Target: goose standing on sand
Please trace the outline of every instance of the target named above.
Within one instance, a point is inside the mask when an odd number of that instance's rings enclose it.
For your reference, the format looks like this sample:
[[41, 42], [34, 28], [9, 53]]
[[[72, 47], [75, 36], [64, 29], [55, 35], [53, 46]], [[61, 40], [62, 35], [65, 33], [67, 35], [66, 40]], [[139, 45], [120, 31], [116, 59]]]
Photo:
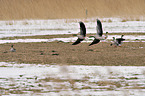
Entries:
[[16, 49], [12, 47], [15, 45], [11, 45], [11, 47], [10, 51], [12, 52], [16, 52]]
[[121, 38], [116, 38], [116, 40], [114, 36], [113, 39], [113, 43], [110, 44], [110, 46], [115, 45], [116, 48], [117, 46], [121, 47], [122, 43], [125, 39], [122, 37], [125, 35], [121, 35]]
[[100, 20], [98, 18], [97, 20], [97, 27], [96, 25], [97, 34], [94, 36], [93, 36], [95, 39], [93, 41], [89, 46], [96, 44], [100, 42], [100, 40], [104, 40], [107, 39], [108, 35], [107, 36], [108, 32], [107, 31], [105, 35], [103, 35], [103, 33], [102, 24]]
[[80, 35], [78, 35], [78, 40], [77, 38], [76, 42], [75, 42], [71, 45], [77, 45], [78, 44], [85, 39], [86, 35], [86, 28], [83, 22], [79, 22], [80, 26]]

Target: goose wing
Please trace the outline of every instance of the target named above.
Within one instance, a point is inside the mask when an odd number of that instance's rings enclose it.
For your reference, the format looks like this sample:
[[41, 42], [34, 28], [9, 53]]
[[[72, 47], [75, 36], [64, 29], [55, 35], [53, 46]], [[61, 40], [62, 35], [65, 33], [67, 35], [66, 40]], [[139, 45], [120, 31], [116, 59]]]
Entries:
[[100, 42], [100, 40], [95, 38], [91, 44], [89, 46], [96, 44]]
[[82, 41], [84, 40], [79, 38], [71, 45], [77, 45], [78, 44]]
[[103, 32], [102, 28], [102, 24], [100, 20], [98, 18], [97, 20], [97, 25], [96, 30], [97, 28], [97, 34], [100, 36], [102, 36]]
[[80, 35], [83, 35], [85, 38], [86, 34], [86, 28], [83, 22], [79, 22], [80, 26]]
[[83, 36], [84, 38], [86, 35], [86, 28], [83, 22], [79, 22], [80, 26], [80, 37], [78, 37], [78, 39], [71, 45], [76, 45], [80, 43], [80, 42], [84, 40]]
[[120, 38], [116, 38], [116, 42], [117, 40], [118, 44], [122, 44], [120, 43], [126, 39]]

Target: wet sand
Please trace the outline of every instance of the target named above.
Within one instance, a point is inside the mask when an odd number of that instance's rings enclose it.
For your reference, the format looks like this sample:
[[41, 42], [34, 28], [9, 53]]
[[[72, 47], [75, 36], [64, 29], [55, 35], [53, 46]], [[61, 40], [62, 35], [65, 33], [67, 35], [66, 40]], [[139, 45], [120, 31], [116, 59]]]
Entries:
[[14, 48], [16, 48], [16, 52], [9, 52], [11, 44], [1, 44], [0, 47], [0, 62], [12, 62], [21, 63], [46, 64], [73, 65], [91, 65], [110, 66], [144, 66], [145, 62], [145, 50], [144, 52], [145, 47], [145, 43], [141, 42], [126, 42], [121, 46], [123, 47], [116, 47], [110, 46], [110, 42], [102, 42], [96, 45], [92, 46], [87, 46], [90, 44], [88, 43], [83, 43], [73, 46], [72, 43], [57, 42], [56, 40], [56, 42], [52, 42], [48, 43], [49, 42], [35, 43], [18, 43], [14, 44]]

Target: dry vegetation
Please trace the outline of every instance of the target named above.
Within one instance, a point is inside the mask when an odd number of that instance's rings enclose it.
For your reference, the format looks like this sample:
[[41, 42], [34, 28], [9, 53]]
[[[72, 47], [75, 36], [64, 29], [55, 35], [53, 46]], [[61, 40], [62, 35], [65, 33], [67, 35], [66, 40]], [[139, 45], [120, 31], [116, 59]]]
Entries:
[[118, 65], [127, 66], [144, 66], [145, 62], [145, 50], [144, 52], [145, 43], [139, 42], [135, 43], [124, 43], [122, 47], [116, 47], [118, 48], [112, 47], [111, 48], [110, 43], [100, 43], [100, 44], [89, 47], [88, 44], [89, 43], [82, 43], [78, 45], [74, 46], [70, 44], [72, 43], [54, 42], [49, 43], [43, 42], [45, 43], [18, 43], [14, 44], [14, 47], [18, 50], [15, 52], [9, 52], [11, 44], [1, 44], [0, 47], [0, 61], [7, 62], [25, 63], [48, 64], [66, 64], [71, 65], [69, 64], [84, 65], [91, 65], [114, 66], [120, 66]]
[[0, 0], [0, 20], [7, 20], [26, 19], [47, 19], [66, 18], [86, 18], [86, 8], [88, 12], [88, 17], [116, 17], [131, 18], [135, 19], [134, 18], [138, 20], [139, 17], [141, 17], [145, 16], [145, 10], [144, 12], [145, 6], [145, 0], [90, 0], [92, 1], [88, 0]]

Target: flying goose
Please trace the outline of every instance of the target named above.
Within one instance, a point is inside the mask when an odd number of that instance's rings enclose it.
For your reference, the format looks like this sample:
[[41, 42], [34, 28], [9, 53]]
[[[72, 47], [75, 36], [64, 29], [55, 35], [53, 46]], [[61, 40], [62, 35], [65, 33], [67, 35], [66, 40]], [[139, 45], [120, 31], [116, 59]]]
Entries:
[[93, 36], [95, 38], [91, 44], [89, 46], [96, 44], [100, 42], [100, 40], [104, 40], [107, 39], [108, 35], [107, 36], [108, 32], [107, 31], [105, 35], [103, 35], [103, 31], [101, 22], [98, 18], [97, 21], [97, 27], [96, 25], [97, 34]]
[[86, 35], [86, 28], [83, 22], [79, 22], [80, 26], [80, 35], [78, 35], [78, 40], [77, 38], [76, 42], [75, 42], [71, 45], [77, 45], [78, 44], [85, 39]]
[[16, 49], [12, 47], [15, 45], [11, 45], [11, 47], [10, 51], [12, 52], [16, 52]]
[[110, 44], [110, 46], [114, 45], [116, 46], [114, 47], [119, 46], [121, 47], [122, 43], [125, 39], [122, 37], [125, 35], [121, 35], [121, 38], [116, 38], [116, 40], [114, 36], [113, 39], [113, 43]]

